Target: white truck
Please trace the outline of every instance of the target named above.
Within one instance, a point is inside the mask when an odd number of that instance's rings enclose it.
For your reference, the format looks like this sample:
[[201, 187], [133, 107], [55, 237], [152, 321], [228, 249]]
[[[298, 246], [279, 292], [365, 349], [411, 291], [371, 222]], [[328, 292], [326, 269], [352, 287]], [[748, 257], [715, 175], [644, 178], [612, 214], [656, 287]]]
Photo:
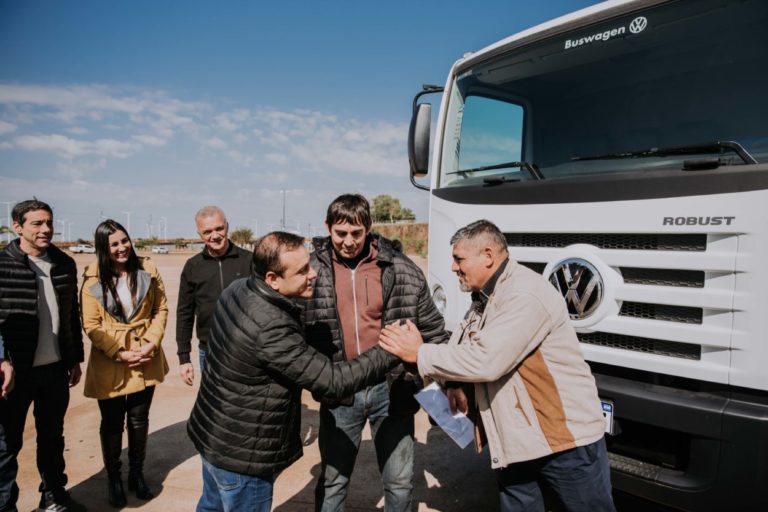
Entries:
[[[485, 217], [504, 231], [512, 257], [547, 277], [563, 294], [603, 401], [614, 488], [680, 510], [768, 510], [768, 3], [764, 0], [611, 0], [531, 28], [456, 61], [444, 86], [427, 86], [416, 96], [408, 144], [412, 183], [430, 191], [429, 246], [429, 280], [435, 301], [442, 306], [449, 329], [457, 324], [470, 304], [451, 271], [450, 237], [459, 227]], [[430, 105], [421, 101], [423, 94], [443, 92], [430, 162]], [[428, 186], [418, 179], [429, 174]]]

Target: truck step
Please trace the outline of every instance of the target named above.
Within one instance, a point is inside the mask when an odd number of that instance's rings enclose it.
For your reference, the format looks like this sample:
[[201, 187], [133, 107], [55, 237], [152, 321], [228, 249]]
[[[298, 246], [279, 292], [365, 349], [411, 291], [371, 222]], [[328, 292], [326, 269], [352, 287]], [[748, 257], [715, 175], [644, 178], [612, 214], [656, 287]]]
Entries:
[[609, 452], [608, 457], [610, 466], [612, 469], [651, 480], [657, 480], [661, 472], [664, 468], [655, 464], [644, 462], [639, 460]]

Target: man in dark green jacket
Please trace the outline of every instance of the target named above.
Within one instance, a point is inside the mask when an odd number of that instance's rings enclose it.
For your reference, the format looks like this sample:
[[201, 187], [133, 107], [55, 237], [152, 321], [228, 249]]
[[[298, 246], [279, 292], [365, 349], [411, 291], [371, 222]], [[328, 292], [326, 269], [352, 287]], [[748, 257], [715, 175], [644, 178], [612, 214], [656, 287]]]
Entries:
[[291, 299], [311, 297], [316, 274], [309, 264], [309, 254], [300, 236], [276, 231], [265, 236], [255, 244], [251, 277], [234, 282], [221, 296], [214, 313], [206, 363], [206, 373], [188, 424], [188, 434], [203, 458], [203, 491], [197, 511], [228, 510], [270, 511], [274, 477], [302, 455], [300, 430], [302, 388], [311, 390], [316, 395], [340, 398], [381, 380], [387, 371], [400, 361], [375, 347], [353, 361], [335, 364], [305, 343], [300, 309]]
[[251, 253], [235, 245], [228, 237], [228, 224], [224, 212], [217, 206], [206, 206], [198, 211], [195, 217], [195, 221], [198, 234], [205, 245], [204, 249], [185, 263], [180, 279], [177, 308], [176, 331], [180, 374], [185, 383], [191, 386], [194, 381], [194, 368], [190, 359], [192, 333], [196, 318], [196, 332], [199, 343], [199, 356], [201, 375], [204, 368], [205, 355], [210, 329], [210, 325], [216, 303], [223, 290], [236, 279], [250, 275]]

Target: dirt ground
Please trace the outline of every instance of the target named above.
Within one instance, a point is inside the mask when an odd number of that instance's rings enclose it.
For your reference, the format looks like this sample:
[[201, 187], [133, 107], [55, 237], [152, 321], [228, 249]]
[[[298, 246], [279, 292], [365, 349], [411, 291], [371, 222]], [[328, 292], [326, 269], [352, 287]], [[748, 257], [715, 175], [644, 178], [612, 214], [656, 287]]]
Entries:
[[[150, 435], [146, 468], [147, 479], [159, 493], [153, 501], [141, 502], [129, 493], [127, 509], [170, 512], [194, 510], [202, 489], [200, 460], [186, 433], [186, 421], [195, 399], [199, 374], [194, 387], [186, 386], [179, 377], [175, 339], [175, 313], [180, 272], [184, 263], [192, 254], [150, 255], [161, 273], [167, 291], [170, 313], [163, 347], [171, 368], [165, 382], [157, 388], [150, 415]], [[431, 428], [424, 413], [420, 412], [416, 419], [416, 463], [414, 508], [420, 511], [482, 511], [498, 509], [497, 492], [487, 453], [477, 455], [471, 447], [461, 451], [439, 428]], [[103, 470], [98, 437], [99, 415], [96, 401], [82, 396], [83, 382], [71, 390], [71, 397], [65, 424], [67, 475], [72, 496], [93, 511], [111, 510], [106, 501], [106, 476]], [[312, 510], [314, 484], [319, 473], [319, 458], [317, 442], [318, 405], [305, 391], [302, 401], [302, 434], [304, 441], [304, 456], [281, 474], [276, 481], [273, 510], [284, 512]], [[383, 510], [383, 496], [370, 434], [366, 429], [346, 505], [349, 511]], [[29, 413], [24, 438], [24, 447], [20, 455], [18, 481], [20, 488], [19, 511], [34, 510], [39, 499], [38, 487], [39, 479], [35, 463], [35, 435], [33, 413]], [[80, 270], [94, 259], [94, 255], [74, 255]], [[422, 258], [413, 258], [425, 269], [426, 261]], [[90, 343], [85, 339], [86, 361], [90, 350]], [[191, 359], [197, 362], [196, 341]], [[124, 468], [127, 463], [127, 450], [123, 449]]]

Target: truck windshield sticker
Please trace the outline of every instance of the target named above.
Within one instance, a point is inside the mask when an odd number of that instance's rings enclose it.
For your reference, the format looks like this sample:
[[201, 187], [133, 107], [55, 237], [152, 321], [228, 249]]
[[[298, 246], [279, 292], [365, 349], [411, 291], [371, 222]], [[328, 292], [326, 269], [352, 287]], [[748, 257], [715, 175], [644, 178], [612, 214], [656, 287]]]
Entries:
[[604, 42], [616, 37], [625, 35], [628, 31], [632, 34], [638, 34], [644, 30], [648, 24], [647, 18], [640, 16], [633, 19], [628, 25], [617, 27], [576, 39], [567, 39], [564, 44], [564, 49], [575, 48], [584, 45], [591, 44], [597, 42]]

